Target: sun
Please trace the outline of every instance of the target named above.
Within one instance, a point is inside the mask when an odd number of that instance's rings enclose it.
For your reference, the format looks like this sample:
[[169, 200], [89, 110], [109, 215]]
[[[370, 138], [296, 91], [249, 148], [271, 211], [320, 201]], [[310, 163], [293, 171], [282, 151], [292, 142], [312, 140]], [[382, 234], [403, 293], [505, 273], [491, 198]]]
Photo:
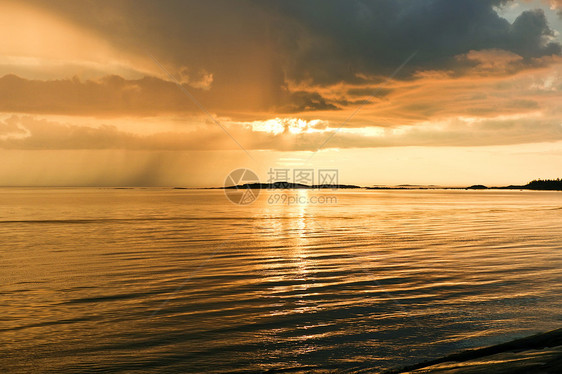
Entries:
[[283, 133], [288, 134], [297, 134], [317, 132], [321, 132], [326, 127], [321, 120], [312, 120], [308, 121], [300, 118], [276, 118], [268, 120], [252, 122], [252, 130], [254, 131], [265, 132], [276, 135]]

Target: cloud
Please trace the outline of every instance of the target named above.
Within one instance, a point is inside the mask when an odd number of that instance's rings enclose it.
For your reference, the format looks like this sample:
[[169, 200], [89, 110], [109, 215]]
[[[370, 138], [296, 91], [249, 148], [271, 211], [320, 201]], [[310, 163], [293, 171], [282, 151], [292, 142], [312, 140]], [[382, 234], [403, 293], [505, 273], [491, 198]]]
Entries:
[[[96, 79], [82, 80], [77, 77], [53, 80], [29, 80], [11, 74], [0, 78], [0, 94], [4, 98], [0, 103], [0, 112], [18, 112], [52, 114], [64, 114], [106, 116], [142, 116], [158, 114], [176, 113], [185, 114], [201, 110], [172, 82], [153, 77], [145, 77], [138, 79], [127, 79], [113, 75]], [[234, 111], [253, 110], [260, 111], [271, 110], [283, 113], [324, 110], [336, 110], [341, 108], [338, 104], [348, 104], [345, 102], [328, 100], [316, 92], [296, 91], [291, 93], [285, 89], [280, 93], [275, 103], [255, 101], [240, 102], [240, 94], [235, 93], [222, 97], [210, 91], [214, 75], [202, 71], [191, 74], [186, 68], [181, 75], [184, 88], [191, 92], [211, 110], [222, 111]]]
[[546, 0], [550, 5], [551, 9], [558, 9], [557, 13], [562, 19], [562, 0]]
[[[434, 0], [422, 1], [384, 0], [368, 2], [360, 0], [260, 1], [168, 1], [165, 6], [144, 0], [135, 1], [119, 0], [101, 8], [90, 2], [75, 2], [63, 0], [42, 1], [28, 0], [9, 7], [15, 15], [24, 15], [38, 21], [45, 29], [40, 35], [43, 44], [54, 48], [38, 48], [39, 63], [35, 65], [29, 59], [34, 52], [33, 45], [18, 28], [4, 30], [17, 41], [8, 43], [12, 47], [0, 47], [0, 53], [14, 55], [4, 61], [6, 69], [15, 65], [28, 79], [18, 79], [10, 74], [0, 79], [0, 91], [7, 99], [0, 102], [0, 110], [7, 112], [54, 113], [93, 115], [147, 115], [159, 113], [188, 113], [196, 109], [150, 57], [154, 56], [174, 75], [210, 110], [220, 114], [260, 112], [267, 118], [273, 113], [294, 113], [316, 111], [334, 111], [361, 104], [355, 97], [379, 84], [414, 51], [419, 51], [395, 80], [417, 80], [427, 71], [448, 72], [452, 75], [488, 74], [493, 72], [511, 75], [526, 69], [534, 69], [545, 56], [560, 55], [561, 49], [541, 10], [525, 11], [511, 23], [496, 13], [508, 0]], [[81, 65], [90, 73], [79, 74], [76, 80], [68, 76], [45, 80], [42, 67], [52, 73], [73, 72]], [[104, 57], [108, 62], [108, 76], [99, 76]], [[338, 84], [343, 84], [338, 94], [322, 88], [333, 88]], [[378, 90], [377, 99], [384, 99], [389, 92]], [[65, 62], [52, 62], [58, 52]], [[146, 77], [132, 76], [145, 71]], [[38, 71], [33, 80], [33, 65]], [[88, 47], [88, 53], [83, 51], [82, 44]]]
[[290, 93], [290, 94], [285, 105], [281, 105], [274, 109], [281, 113], [294, 113], [321, 110], [333, 110], [342, 109], [339, 106], [323, 97], [318, 92], [297, 91]]
[[512, 74], [521, 69], [523, 58], [515, 53], [503, 50], [493, 49], [489, 50], [472, 50], [465, 54], [456, 57], [461, 61], [463, 60], [474, 63], [475, 70], [481, 73], [486, 73], [497, 72], [501, 74]]
[[13, 119], [15, 118], [11, 118], [5, 121], [0, 121], [0, 141], [5, 140], [16, 139], [20, 139], [25, 138], [30, 136], [29, 130], [20, 126], [19, 121]]
[[168, 1], [165, 6], [149, 1], [116, 1], [101, 8], [92, 3], [53, 0], [49, 2], [31, 1], [27, 3], [56, 14], [96, 35], [116, 49], [127, 51], [131, 55], [146, 56], [147, 51], [158, 57], [177, 75], [187, 66], [190, 71], [204, 70], [213, 76], [213, 85], [217, 91], [262, 88], [262, 94], [273, 98], [280, 93], [287, 81], [308, 81], [315, 84], [331, 84], [342, 81], [351, 83], [388, 75], [414, 52], [419, 52], [398, 76], [406, 79], [418, 70], [455, 68], [455, 56], [474, 50], [501, 49], [521, 56], [524, 60], [561, 53], [561, 46], [554, 37], [542, 10], [525, 11], [511, 24], [495, 12], [509, 0], [428, 0], [424, 1], [392, 0], [367, 1], [361, 0], [291, 0], [283, 1], [263, 0], [234, 2], [223, 0], [209, 2], [187, 1]]
[[208, 72], [204, 69], [200, 69], [199, 71], [194, 71], [188, 67], [185, 66], [180, 69], [179, 74], [179, 81], [181, 84], [185, 84], [195, 88], [206, 90], [210, 89], [213, 82], [213, 74]]
[[[17, 112], [55, 114], [94, 115], [111, 116], [120, 115], [128, 115], [143, 116], [160, 113], [189, 113], [199, 109], [183, 94], [174, 83], [151, 77], [128, 80], [118, 76], [106, 76], [102, 78], [93, 80], [81, 80], [76, 77], [72, 78], [52, 80], [34, 80], [24, 79], [14, 75], [7, 75], [0, 78], [0, 95], [4, 98], [0, 103], [0, 112]], [[197, 90], [186, 85], [188, 89], [198, 92], [198, 96], [205, 96], [204, 90]]]
[[[556, 109], [560, 99], [561, 47], [541, 10], [524, 11], [510, 23], [495, 11], [509, 2], [505, 0], [362, 1], [358, 0], [292, 1], [169, 1], [165, 6], [149, 1], [117, 1], [100, 8], [93, 3], [56, 0], [48, 2], [30, 0], [22, 3], [54, 31], [43, 36], [50, 46], [67, 30], [79, 31], [70, 48], [64, 48], [63, 63], [55, 70], [52, 64], [36, 64], [50, 71], [65, 72], [64, 66], [88, 66], [97, 72], [102, 66], [92, 50], [85, 55], [78, 46], [83, 39], [104, 57], [116, 54], [110, 61], [129, 62], [128, 70], [120, 65], [121, 74], [48, 78], [32, 76], [32, 56], [11, 56], [4, 67], [26, 61], [25, 78], [12, 74], [0, 77], [0, 112], [19, 114], [1, 126], [2, 147], [61, 149], [67, 148], [180, 150], [185, 149], [231, 149], [233, 145], [216, 127], [194, 127], [191, 118], [201, 112], [149, 56], [153, 55], [211, 112], [226, 119], [226, 126], [250, 149], [312, 150], [344, 122], [346, 127], [328, 145], [346, 147], [386, 146], [404, 144], [499, 144], [528, 140], [520, 134], [527, 130], [530, 139], [557, 138]], [[154, 131], [149, 135], [103, 122], [107, 119], [134, 117], [142, 128], [145, 116], [176, 116], [186, 123], [182, 131]], [[322, 120], [323, 131], [275, 134], [252, 130], [252, 122], [274, 119]], [[76, 124], [33, 120], [23, 115], [68, 115], [77, 117]], [[385, 78], [414, 51], [419, 51], [407, 66], [391, 80]], [[80, 126], [80, 117], [98, 117], [97, 126]], [[127, 72], [147, 72], [143, 77], [129, 77]], [[506, 117], [519, 119], [505, 129]], [[491, 131], [482, 124], [498, 121]], [[347, 118], [361, 105], [361, 110], [348, 122]], [[480, 131], [487, 136], [471, 135], [470, 131]], [[40, 58], [52, 57], [43, 49]], [[531, 121], [537, 121], [537, 128], [530, 126]], [[13, 54], [26, 52], [15, 48]], [[363, 107], [365, 98], [371, 102]]]
[[419, 70], [434, 69], [455, 69], [455, 56], [474, 50], [501, 49], [521, 56], [524, 60], [561, 53], [561, 45], [552, 38], [553, 34], [541, 10], [525, 11], [511, 24], [495, 12], [495, 7], [502, 6], [506, 1], [449, 1], [445, 0], [419, 1], [327, 1], [288, 1], [276, 5], [291, 22], [287, 22], [276, 31], [282, 41], [287, 57], [285, 61], [289, 79], [300, 81], [308, 80], [320, 84], [332, 84], [338, 81], [355, 82], [363, 76], [389, 74], [411, 54], [418, 51], [416, 56], [399, 76], [407, 77]]
[[[337, 128], [336, 124], [319, 121], [307, 121], [289, 118], [243, 123], [224, 123], [224, 127], [248, 150], [315, 151], [328, 139], [332, 138], [326, 148], [362, 148], [408, 146], [480, 146], [562, 141], [562, 122], [555, 118], [544, 118], [539, 115], [524, 115], [500, 116], [489, 118], [468, 117], [421, 123], [417, 126], [406, 126], [394, 128]], [[129, 150], [162, 151], [237, 150], [237, 145], [214, 124], [185, 131], [169, 131], [146, 134], [136, 134], [121, 129], [113, 125], [87, 126], [65, 123], [25, 116], [11, 116], [0, 122], [0, 148], [8, 149], [47, 150]]]
[[391, 89], [378, 87], [367, 87], [351, 88], [347, 90], [347, 95], [353, 96], [366, 97], [379, 97], [377, 98], [383, 97], [389, 95], [392, 91]]
[[147, 66], [148, 56], [139, 57], [128, 49], [116, 47], [112, 40], [101, 37], [96, 31], [85, 28], [70, 17], [63, 17], [55, 12], [44, 11], [41, 7], [25, 1], [10, 1], [0, 0], [1, 11], [0, 16], [0, 76], [12, 73], [30, 78], [49, 79], [78, 75], [83, 78], [97, 78], [110, 74], [115, 74], [130, 78], [138, 78], [150, 73], [153, 63]]

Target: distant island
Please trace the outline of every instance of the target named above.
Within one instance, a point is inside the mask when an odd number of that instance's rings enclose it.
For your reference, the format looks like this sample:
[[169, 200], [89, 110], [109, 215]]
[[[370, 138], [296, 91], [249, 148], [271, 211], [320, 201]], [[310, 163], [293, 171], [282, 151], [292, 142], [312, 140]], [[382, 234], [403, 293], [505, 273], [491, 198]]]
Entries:
[[309, 185], [297, 183], [285, 182], [276, 182], [272, 183], [253, 183], [240, 185], [221, 187], [227, 189], [240, 189], [244, 188], [257, 189], [358, 189], [362, 188], [361, 186], [340, 184], [331, 184]]
[[465, 188], [467, 189], [471, 189], [478, 190], [489, 189], [489, 187], [482, 185], [475, 185]]
[[468, 189], [482, 190], [485, 189], [517, 189], [524, 190], [551, 190], [562, 191], [562, 179], [558, 178], [559, 179], [544, 179], [546, 180], [538, 179], [534, 180], [530, 182], [525, 185], [513, 185], [501, 187], [487, 187], [483, 185], [475, 185], [465, 188]]
[[[556, 179], [536, 179], [524, 185], [494, 186], [490, 187], [480, 184], [472, 185], [468, 187], [443, 187], [432, 185], [425, 186], [417, 185], [381, 186], [362, 187], [357, 185], [337, 184], [331, 184], [309, 185], [298, 183], [285, 182], [263, 183], [250, 183], [239, 185], [220, 187], [211, 187], [206, 189], [299, 189], [356, 189], [379, 190], [417, 190], [440, 189], [465, 190], [539, 190], [562, 191], [562, 178]], [[175, 187], [175, 189], [187, 189], [184, 187]]]

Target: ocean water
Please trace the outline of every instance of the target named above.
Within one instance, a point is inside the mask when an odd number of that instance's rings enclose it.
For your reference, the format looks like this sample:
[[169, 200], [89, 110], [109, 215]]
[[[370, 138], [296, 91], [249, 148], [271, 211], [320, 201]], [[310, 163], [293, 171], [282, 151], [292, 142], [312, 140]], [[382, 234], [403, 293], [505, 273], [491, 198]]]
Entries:
[[[492, 344], [560, 327], [562, 319], [562, 196], [561, 192], [432, 190], [414, 191], [263, 191], [253, 204], [246, 206], [231, 204], [220, 190], [128, 189], [77, 188], [43, 189], [0, 188], [0, 373], [49, 372], [55, 373], [92, 372], [260, 372], [265, 370], [375, 372], [442, 356], [468, 348]], [[302, 204], [289, 204], [271, 196], [299, 197]]]

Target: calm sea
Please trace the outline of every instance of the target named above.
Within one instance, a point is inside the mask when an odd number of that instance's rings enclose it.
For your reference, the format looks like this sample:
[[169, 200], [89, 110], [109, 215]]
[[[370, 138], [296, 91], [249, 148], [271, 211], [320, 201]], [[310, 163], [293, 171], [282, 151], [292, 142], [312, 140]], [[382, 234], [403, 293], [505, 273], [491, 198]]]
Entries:
[[130, 189], [28, 189], [0, 188], [0, 372], [87, 372], [252, 372], [272, 369], [292, 371], [377, 371], [433, 358], [472, 347], [492, 344], [560, 327], [562, 323], [562, 193], [521, 191], [296, 191], [286, 193], [308, 203], [302, 204], [272, 203], [271, 192], [262, 192], [254, 204], [246, 206], [233, 205], [220, 190]]

